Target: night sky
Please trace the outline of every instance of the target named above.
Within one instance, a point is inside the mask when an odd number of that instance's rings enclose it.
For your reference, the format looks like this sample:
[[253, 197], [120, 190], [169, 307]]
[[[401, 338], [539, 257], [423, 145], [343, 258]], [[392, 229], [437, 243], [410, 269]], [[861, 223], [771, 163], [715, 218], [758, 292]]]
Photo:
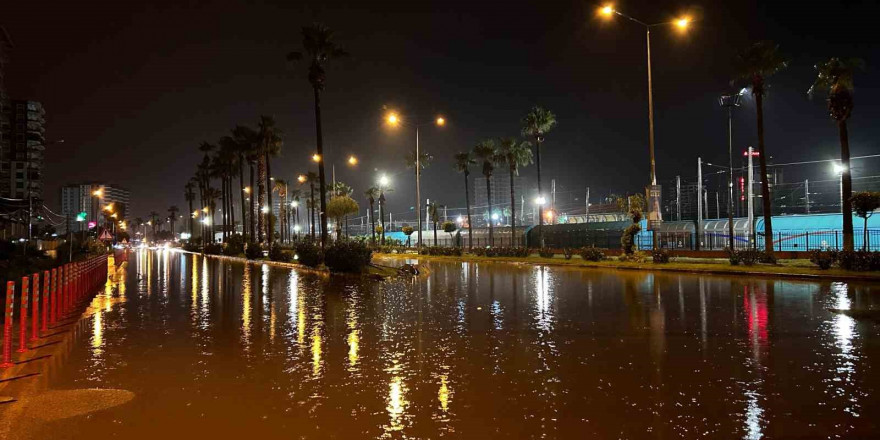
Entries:
[[[5, 85], [12, 97], [42, 101], [47, 109], [47, 138], [66, 140], [47, 149], [46, 196], [49, 206], [56, 209], [62, 184], [91, 180], [114, 182], [133, 191], [134, 216], [164, 210], [172, 204], [184, 207], [183, 186], [195, 169], [200, 141], [215, 141], [236, 124], [256, 124], [260, 114], [274, 115], [285, 135], [283, 154], [272, 163], [274, 175], [292, 180], [311, 165], [308, 158], [315, 148], [313, 103], [304, 65], [289, 66], [284, 55], [301, 47], [300, 27], [318, 19], [337, 31], [337, 39], [353, 56], [330, 66], [323, 107], [326, 159], [337, 165], [338, 178], [354, 186], [357, 200], [381, 170], [391, 175], [397, 190], [388, 200], [394, 213], [413, 205], [412, 171], [405, 170], [402, 158], [413, 142], [413, 132], [387, 130], [381, 121], [383, 105], [400, 109], [405, 114], [444, 115], [450, 124], [442, 130], [424, 129], [422, 146], [437, 158], [423, 176], [423, 195], [454, 206], [463, 206], [462, 178], [451, 169], [452, 155], [487, 137], [518, 136], [522, 116], [536, 103], [556, 112], [559, 127], [548, 136], [543, 160], [545, 175], [572, 189], [590, 185], [596, 192], [641, 190], [648, 178], [645, 53], [643, 28], [620, 19], [607, 23], [596, 18], [597, 3], [565, 1], [441, 1], [303, 2], [281, 1], [217, 2], [203, 1], [140, 2], [118, 1], [7, 1], [0, 8], [0, 19], [15, 41]], [[880, 8], [875, 1], [812, 2], [693, 1], [619, 1], [615, 7], [646, 22], [665, 21], [685, 11], [699, 20], [686, 35], [662, 28], [652, 33], [655, 97], [657, 162], [660, 181], [693, 174], [697, 155], [723, 163], [726, 159], [726, 118], [716, 101], [719, 94], [730, 89], [732, 59], [735, 52], [760, 39], [773, 39], [792, 60], [791, 67], [771, 79], [765, 110], [768, 152], [779, 161], [838, 157], [837, 133], [821, 99], [808, 100], [806, 93], [814, 78], [813, 64], [831, 56], [864, 58], [869, 68], [856, 77], [856, 107], [849, 127], [852, 155], [880, 153], [880, 85], [877, 19]], [[755, 144], [754, 105], [748, 99], [734, 120], [735, 149]], [[346, 155], [357, 154], [362, 161], [355, 172], [343, 168]]]

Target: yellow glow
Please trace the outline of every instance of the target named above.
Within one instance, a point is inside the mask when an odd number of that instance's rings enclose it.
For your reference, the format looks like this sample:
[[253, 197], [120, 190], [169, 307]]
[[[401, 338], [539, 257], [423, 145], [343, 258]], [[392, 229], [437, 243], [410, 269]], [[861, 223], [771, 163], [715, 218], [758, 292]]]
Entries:
[[202, 212], [206, 213], [210, 212], [209, 211], [208, 207], [204, 207], [202, 210]]
[[353, 155], [348, 158], [348, 163], [351, 165], [357, 165], [358, 161], [358, 159]]
[[93, 349], [93, 353], [98, 354], [102, 353], [103, 339], [103, 332], [102, 315], [102, 311], [98, 310], [94, 315], [93, 324], [93, 333], [91, 343]]
[[444, 126], [446, 122], [444, 117], [437, 117], [436, 120], [436, 124], [439, 126]]
[[399, 124], [400, 120], [399, 116], [395, 113], [392, 112], [387, 115], [386, 119], [389, 124], [394, 125]]
[[[404, 427], [404, 413], [409, 404], [406, 398], [407, 389], [401, 376], [393, 376], [389, 384], [389, 392], [388, 403], [386, 409], [389, 415], [391, 425], [386, 428], [387, 432], [401, 431]], [[395, 373], [399, 370], [399, 366], [395, 366], [393, 369]]]
[[109, 211], [107, 212], [112, 212], [113, 210], [113, 204], [111, 203], [112, 204], [105, 205], [104, 210]]
[[249, 194], [251, 190], [250, 187], [246, 187], [242, 190], [247, 194]]
[[313, 154], [312, 159], [313, 161], [317, 163], [321, 161], [321, 157], [320, 155], [316, 153], [317, 154]]
[[103, 193], [101, 189], [100, 189], [93, 191], [93, 195], [97, 197], [102, 197], [103, 195]]
[[198, 218], [199, 216], [199, 211], [197, 210], [192, 213], [192, 218]]
[[313, 376], [317, 377], [321, 374], [322, 366], [322, 337], [320, 325], [317, 321], [314, 325], [312, 333], [312, 352], [313, 372]]
[[449, 403], [451, 395], [451, 391], [448, 386], [447, 376], [442, 374], [440, 388], [438, 392], [438, 399], [440, 403], [442, 409], [444, 413], [448, 411]]
[[307, 181], [307, 177], [304, 175], [300, 174], [297, 178], [298, 182], [303, 183], [304, 183]]
[[241, 335], [244, 351], [247, 352], [250, 350], [251, 340], [251, 330], [252, 326], [251, 319], [251, 294], [251, 269], [249, 264], [245, 264], [242, 280], [242, 310]]
[[117, 214], [115, 213], [113, 213], [110, 217], [115, 219], [116, 217], [117, 219]]
[[608, 17], [612, 16], [613, 12], [614, 14], [614, 9], [612, 5], [606, 5], [599, 10], [601, 15]]
[[676, 20], [675, 21], [675, 25], [680, 29], [684, 30], [688, 27], [691, 20], [687, 17], [683, 17]]

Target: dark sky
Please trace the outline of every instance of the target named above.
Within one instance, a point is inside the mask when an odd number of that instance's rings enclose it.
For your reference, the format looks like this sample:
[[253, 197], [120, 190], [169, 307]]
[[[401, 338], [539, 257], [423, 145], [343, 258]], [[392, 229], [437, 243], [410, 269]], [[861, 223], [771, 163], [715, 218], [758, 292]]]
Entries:
[[[358, 195], [383, 170], [392, 175], [397, 191], [388, 199], [394, 213], [412, 205], [412, 180], [401, 159], [412, 143], [412, 132], [390, 132], [380, 123], [383, 104], [429, 116], [441, 111], [451, 123], [442, 130], [425, 129], [421, 145], [437, 159], [424, 174], [423, 194], [454, 206], [463, 206], [462, 178], [451, 170], [451, 154], [469, 148], [482, 138], [518, 135], [521, 116], [536, 103], [557, 113], [559, 127], [548, 136], [543, 161], [545, 175], [572, 189], [590, 185], [596, 192], [640, 190], [648, 175], [644, 30], [621, 19], [606, 23], [595, 18], [596, 3], [561, 0], [528, 1], [373, 1], [369, 2], [215, 1], [132, 2], [84, 1], [4, 1], [0, 18], [17, 44], [8, 69], [7, 88], [13, 97], [41, 100], [47, 109], [48, 139], [66, 139], [47, 151], [47, 200], [56, 207], [60, 185], [86, 180], [112, 181], [132, 190], [135, 216], [183, 204], [183, 187], [201, 155], [195, 149], [202, 140], [215, 141], [236, 124], [255, 124], [260, 114], [274, 115], [285, 134], [283, 154], [273, 164], [274, 175], [290, 179], [307, 168], [315, 137], [312, 97], [303, 65], [292, 70], [285, 61], [286, 52], [300, 48], [300, 27], [318, 19], [332, 28], [353, 57], [330, 67], [323, 103], [327, 160], [342, 164], [346, 155], [354, 152], [362, 161], [356, 172], [337, 168], [338, 177], [354, 186]], [[880, 77], [874, 67], [880, 56], [876, 27], [880, 9], [874, 1], [820, 2], [709, 0], [688, 2], [630, 0], [616, 7], [647, 22], [664, 21], [684, 11], [700, 19], [685, 37], [662, 27], [652, 33], [658, 175], [661, 180], [693, 175], [697, 154], [716, 162], [726, 158], [726, 118], [715, 102], [719, 93], [729, 89], [733, 53], [759, 39], [773, 39], [792, 60], [791, 68], [775, 76], [765, 105], [768, 151], [779, 161], [832, 158], [838, 155], [837, 133], [820, 100], [809, 101], [805, 93], [814, 78], [813, 64], [830, 56], [865, 58], [869, 69], [857, 77], [856, 108], [850, 126], [853, 155], [879, 153]], [[754, 105], [748, 101], [735, 117], [735, 149], [755, 143]]]

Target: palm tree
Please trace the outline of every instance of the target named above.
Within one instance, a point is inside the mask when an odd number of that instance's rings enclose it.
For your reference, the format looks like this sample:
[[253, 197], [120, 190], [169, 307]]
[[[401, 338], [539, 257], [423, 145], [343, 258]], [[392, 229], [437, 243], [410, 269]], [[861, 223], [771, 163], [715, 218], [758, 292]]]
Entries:
[[507, 165], [509, 169], [510, 187], [510, 198], [511, 202], [510, 207], [509, 216], [511, 227], [511, 232], [512, 244], [516, 247], [516, 236], [515, 219], [516, 215], [515, 204], [515, 193], [514, 176], [519, 174], [519, 168], [531, 164], [533, 160], [533, 155], [531, 150], [531, 146], [528, 142], [520, 141], [514, 138], [505, 138], [500, 140], [499, 147], [499, 152], [502, 159], [502, 163]]
[[428, 215], [431, 220], [433, 228], [433, 244], [435, 247], [438, 245], [437, 240], [437, 226], [439, 217], [438, 206], [436, 201], [428, 204]]
[[179, 211], [179, 208], [175, 205], [173, 205], [168, 208], [170, 224], [172, 236], [173, 236], [175, 231], [174, 226], [177, 219], [177, 215]]
[[491, 178], [494, 170], [494, 165], [498, 160], [497, 148], [494, 140], [489, 139], [481, 142], [475, 146], [473, 152], [475, 157], [482, 162], [482, 172], [486, 180], [486, 186], [488, 205], [488, 210], [489, 242], [489, 246], [493, 246], [494, 242], [494, 228], [491, 216], [492, 210]]
[[473, 229], [471, 221], [471, 208], [469, 194], [468, 178], [470, 174], [469, 168], [477, 163], [475, 162], [472, 152], [460, 152], [455, 155], [455, 162], [454, 167], [456, 171], [464, 174], [464, 180], [466, 196], [466, 210], [468, 225], [469, 243], [469, 247], [472, 248], [473, 238]]
[[287, 226], [285, 222], [288, 204], [287, 200], [288, 192], [287, 194], [288, 185], [286, 181], [282, 179], [275, 179], [273, 189], [274, 192], [278, 192], [279, 197], [281, 200], [279, 204], [279, 222], [280, 220], [279, 228], [281, 240], [283, 243], [285, 240], [285, 231]]
[[240, 187], [241, 213], [243, 226], [242, 230], [245, 241], [253, 240], [251, 225], [253, 221], [253, 205], [251, 205], [251, 215], [246, 215], [246, 196], [244, 174], [243, 168], [246, 163], [250, 165], [251, 175], [251, 191], [253, 184], [253, 170], [252, 163], [250, 159], [254, 154], [258, 133], [249, 127], [245, 126], [236, 126], [232, 131], [232, 140], [234, 141], [235, 151], [237, 158], [236, 163], [238, 166]]
[[[316, 224], [315, 213], [317, 206], [315, 199], [315, 182], [319, 177], [313, 172], [308, 172], [305, 179], [309, 182], [310, 188], [310, 211], [311, 238], [314, 242], [315, 238]], [[322, 237], [324, 233], [322, 229]]]
[[158, 225], [158, 216], [159, 216], [158, 212], [152, 211], [151, 211], [149, 215], [151, 219], [151, 227], [154, 239], [155, 241], [156, 233], [156, 229]]
[[193, 229], [193, 223], [194, 219], [192, 214], [193, 212], [193, 203], [195, 199], [195, 194], [193, 190], [196, 184], [191, 178], [185, 185], [185, 199], [188, 203], [189, 209], [189, 231], [191, 238], [194, 232]]
[[749, 84], [756, 103], [757, 118], [758, 151], [760, 164], [763, 211], [765, 230], [764, 236], [765, 242], [765, 252], [772, 255], [773, 251], [773, 244], [771, 214], [771, 204], [766, 159], [766, 153], [764, 137], [763, 110], [763, 100], [765, 92], [765, 79], [785, 68], [788, 64], [787, 59], [780, 53], [776, 44], [768, 41], [760, 41], [738, 54], [735, 59], [735, 67], [736, 79], [745, 81]]
[[[282, 144], [281, 130], [277, 128], [273, 117], [262, 115], [259, 125], [259, 133], [261, 153], [259, 166], [261, 179], [260, 186], [265, 182], [264, 190], [268, 205], [264, 205], [262, 196], [260, 199], [261, 213], [264, 206], [268, 207], [266, 218], [263, 222], [261, 228], [261, 234], [266, 233], [266, 238], [270, 247], [273, 243], [275, 230], [272, 221], [273, 217], [272, 213], [273, 209], [272, 194], [270, 157], [279, 155]], [[262, 230], [265, 226], [265, 231]]]
[[841, 174], [843, 231], [843, 250], [854, 251], [854, 237], [852, 213], [852, 179], [850, 165], [850, 153], [849, 149], [847, 120], [851, 116], [854, 103], [853, 97], [854, 87], [854, 74], [856, 70], [864, 69], [864, 61], [857, 59], [846, 59], [832, 58], [815, 66], [818, 73], [815, 82], [808, 92], [811, 97], [818, 92], [827, 93], [827, 103], [830, 117], [837, 122], [841, 149], [841, 162], [842, 170]]
[[214, 243], [215, 234], [213, 229], [214, 221], [214, 214], [216, 210], [216, 201], [221, 195], [219, 190], [212, 187], [208, 187], [205, 191], [205, 199], [207, 206], [208, 213], [204, 214], [210, 219], [209, 224], [207, 228], [210, 238], [209, 242]]
[[376, 242], [375, 233], [375, 224], [374, 205], [375, 201], [379, 197], [381, 192], [379, 188], [372, 186], [367, 189], [364, 193], [369, 203], [371, 227], [372, 242], [374, 246]]
[[[296, 208], [294, 211], [294, 216], [292, 224], [294, 233], [296, 232], [296, 228], [300, 223], [299, 214], [299, 210], [300, 200], [303, 194], [302, 190], [298, 188], [294, 189], [289, 189], [289, 196], [291, 201], [296, 203]], [[287, 223], [291, 224], [289, 218]]]
[[323, 143], [323, 136], [321, 124], [321, 117], [320, 96], [325, 87], [326, 75], [325, 66], [328, 61], [346, 56], [349, 54], [333, 41], [334, 32], [322, 24], [316, 23], [311, 26], [302, 27], [302, 36], [303, 52], [290, 52], [286, 58], [290, 61], [296, 61], [306, 58], [309, 63], [308, 72], [308, 79], [313, 88], [316, 125], [317, 153], [321, 159], [318, 163], [320, 184], [321, 218], [322, 227], [321, 232], [321, 244], [322, 248], [326, 245], [327, 237], [326, 195]]
[[[535, 160], [537, 172], [538, 198], [543, 197], [541, 179], [541, 146], [544, 140], [544, 136], [556, 126], [556, 118], [553, 113], [539, 106], [534, 106], [522, 120], [522, 135], [528, 138], [534, 139], [535, 147]], [[540, 247], [544, 248], [543, 221], [543, 204], [539, 204], [538, 209], [538, 221], [539, 243]]]

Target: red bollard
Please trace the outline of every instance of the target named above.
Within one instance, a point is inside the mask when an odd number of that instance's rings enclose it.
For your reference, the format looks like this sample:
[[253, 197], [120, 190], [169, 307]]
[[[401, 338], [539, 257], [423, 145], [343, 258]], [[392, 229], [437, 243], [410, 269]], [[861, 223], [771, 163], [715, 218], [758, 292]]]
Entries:
[[39, 339], [38, 331], [39, 323], [40, 288], [40, 282], [39, 273], [32, 274], [32, 280], [33, 298], [31, 308], [32, 306], [31, 329], [31, 341], [35, 341]]
[[42, 306], [41, 310], [42, 314], [42, 321], [41, 332], [48, 332], [48, 323], [47, 321], [51, 278], [50, 277], [50, 273], [48, 270], [43, 272], [43, 285]]
[[7, 285], [6, 299], [5, 306], [5, 316], [3, 340], [3, 345], [2, 349], [3, 353], [3, 361], [0, 365], [0, 368], [7, 368], [13, 366], [11, 357], [12, 335], [13, 309], [14, 301], [15, 283], [8, 280]]
[[26, 339], [27, 329], [28, 306], [29, 288], [29, 281], [27, 276], [22, 277], [22, 284], [21, 297], [20, 312], [19, 345], [17, 352], [22, 353], [27, 351]]

